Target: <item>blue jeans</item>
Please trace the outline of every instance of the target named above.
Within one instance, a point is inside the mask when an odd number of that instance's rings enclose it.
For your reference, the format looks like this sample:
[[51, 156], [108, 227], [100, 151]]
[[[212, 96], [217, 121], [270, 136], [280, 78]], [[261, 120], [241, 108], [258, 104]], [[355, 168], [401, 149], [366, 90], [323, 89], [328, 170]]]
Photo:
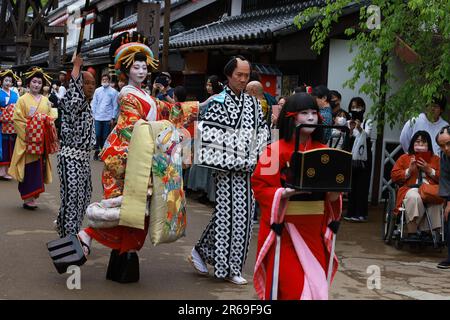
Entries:
[[96, 150], [99, 151], [102, 149], [107, 138], [111, 131], [111, 128], [110, 121], [99, 121], [95, 120], [96, 143]]

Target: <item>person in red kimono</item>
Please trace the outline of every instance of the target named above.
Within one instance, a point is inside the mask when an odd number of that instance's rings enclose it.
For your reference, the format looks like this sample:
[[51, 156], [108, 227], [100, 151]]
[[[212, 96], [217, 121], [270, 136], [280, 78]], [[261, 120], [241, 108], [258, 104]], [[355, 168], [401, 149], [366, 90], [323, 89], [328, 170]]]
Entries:
[[[105, 200], [117, 201], [121, 202], [124, 186], [128, 152], [131, 138], [135, 124], [138, 120], [155, 121], [166, 119], [176, 124], [182, 113], [172, 104], [160, 101], [149, 95], [141, 88], [143, 81], [148, 77], [148, 66], [156, 67], [157, 60], [154, 59], [153, 54], [147, 44], [147, 39], [136, 31], [132, 34], [125, 32], [118, 36], [111, 44], [110, 53], [113, 59], [117, 73], [126, 75], [128, 84], [121, 89], [119, 96], [119, 105], [120, 111], [117, 124], [108, 137], [103, 149], [99, 155], [105, 166], [102, 174], [103, 196]], [[92, 239], [112, 249], [106, 277], [110, 280], [122, 283], [138, 282], [139, 278], [139, 261], [136, 251], [140, 250], [144, 244], [149, 225], [149, 217], [145, 216], [145, 229], [140, 229], [121, 225], [109, 228], [87, 228], [81, 231], [78, 236], [87, 256], [90, 251], [90, 245]]]
[[[391, 172], [392, 181], [400, 185], [397, 195], [395, 213], [399, 214], [399, 208], [404, 205], [406, 217], [408, 238], [419, 238], [418, 227], [424, 232], [429, 229], [426, 219], [422, 219], [425, 211], [425, 204], [419, 192], [420, 185], [427, 184], [435, 187], [437, 197], [440, 172], [440, 159], [437, 155], [433, 154], [433, 147], [431, 137], [427, 131], [418, 131], [413, 136], [407, 154], [403, 154], [396, 162]], [[439, 203], [431, 203], [427, 204], [427, 211], [431, 220], [432, 229], [436, 229], [441, 227], [441, 221], [440, 216], [443, 200]]]
[[[297, 93], [287, 99], [286, 103], [280, 113], [278, 121], [280, 140], [269, 145], [259, 160], [251, 181], [255, 197], [261, 208], [261, 218], [257, 250], [257, 258], [254, 275], [254, 285], [259, 298], [263, 300], [274, 299], [328, 299], [328, 286], [327, 277], [334, 276], [337, 269], [337, 260], [333, 253], [332, 275], [327, 275], [331, 249], [332, 232], [329, 227], [330, 222], [339, 220], [342, 206], [342, 199], [340, 193], [332, 192], [317, 192], [311, 193], [299, 191], [285, 187], [286, 171], [295, 146], [295, 127], [301, 124], [321, 124], [322, 120], [319, 114], [319, 108], [308, 93]], [[302, 128], [300, 135], [299, 151], [305, 151], [328, 147], [321, 143], [323, 130], [319, 128]]]

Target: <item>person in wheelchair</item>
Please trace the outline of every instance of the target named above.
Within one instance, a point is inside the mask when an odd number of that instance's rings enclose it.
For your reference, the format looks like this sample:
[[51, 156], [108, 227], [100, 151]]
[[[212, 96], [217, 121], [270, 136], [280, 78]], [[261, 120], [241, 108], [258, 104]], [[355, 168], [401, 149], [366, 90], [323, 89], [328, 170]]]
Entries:
[[[440, 171], [439, 157], [433, 154], [432, 144], [430, 135], [425, 131], [417, 131], [413, 136], [407, 154], [403, 154], [396, 162], [391, 172], [391, 179], [400, 186], [397, 194], [395, 214], [398, 214], [402, 207], [405, 211], [405, 217], [407, 224], [408, 238], [419, 238], [418, 230], [423, 231], [428, 231], [429, 227], [426, 219], [422, 219], [426, 209], [431, 221], [431, 225], [434, 230], [441, 227], [441, 221], [440, 216], [442, 207], [442, 203], [438, 205], [439, 199], [437, 196]], [[435, 190], [437, 200], [428, 200], [433, 197], [425, 195], [424, 190]]]

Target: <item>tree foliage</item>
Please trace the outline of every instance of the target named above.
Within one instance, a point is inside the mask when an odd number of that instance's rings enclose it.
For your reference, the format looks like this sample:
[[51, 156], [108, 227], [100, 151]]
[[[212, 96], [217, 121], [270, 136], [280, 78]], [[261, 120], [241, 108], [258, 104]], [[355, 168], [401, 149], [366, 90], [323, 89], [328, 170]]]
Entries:
[[[358, 49], [349, 69], [353, 76], [345, 82], [344, 86], [354, 89], [357, 82], [364, 76], [366, 80], [360, 88], [360, 92], [369, 95], [375, 103], [371, 112], [375, 119], [382, 123], [386, 122], [392, 126], [399, 121], [403, 122], [423, 111], [425, 106], [430, 104], [434, 97], [440, 97], [448, 95], [449, 91], [450, 69], [450, 0], [444, 0], [383, 0], [363, 1], [327, 0], [323, 7], [311, 7], [301, 12], [295, 19], [295, 24], [300, 28], [306, 28], [311, 26], [312, 49], [318, 53], [322, 50], [330, 34], [333, 24], [338, 22], [345, 8], [352, 2], [360, 5], [359, 18], [354, 27], [345, 30], [345, 34], [350, 37], [350, 50]], [[402, 63], [407, 80], [401, 84], [394, 74], [392, 66], [396, 58], [395, 49], [400, 37], [419, 57], [415, 63]], [[379, 28], [368, 28], [368, 21], [374, 16], [368, 9], [368, 5], [377, 6], [381, 13], [381, 22]], [[382, 75], [381, 66], [386, 63], [385, 81], [380, 82]], [[385, 104], [382, 98], [385, 94], [386, 99]]]

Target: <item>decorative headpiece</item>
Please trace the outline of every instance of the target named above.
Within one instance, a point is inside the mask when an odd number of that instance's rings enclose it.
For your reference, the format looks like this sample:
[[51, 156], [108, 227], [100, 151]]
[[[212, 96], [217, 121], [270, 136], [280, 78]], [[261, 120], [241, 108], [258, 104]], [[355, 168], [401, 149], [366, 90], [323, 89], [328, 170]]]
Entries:
[[37, 77], [42, 76], [42, 78], [46, 81], [49, 86], [51, 83], [52, 78], [46, 73], [45, 73], [43, 69], [39, 67], [32, 67], [29, 71], [24, 74], [27, 81], [28, 80], [29, 80], [37, 76]]
[[20, 77], [19, 77], [10, 69], [5, 69], [4, 71], [0, 72], [0, 79], [2, 79], [6, 77], [7, 76], [8, 76], [12, 77], [15, 81], [19, 81], [21, 80]]
[[154, 58], [152, 50], [148, 47], [147, 42], [147, 38], [136, 32], [131, 35], [127, 32], [121, 34], [111, 43], [110, 52], [113, 62], [113, 64], [110, 64], [110, 73], [119, 76], [121, 72], [122, 67], [128, 68], [134, 63], [136, 53], [143, 53], [146, 57], [146, 63], [153, 68], [157, 69], [158, 65], [158, 60]]

